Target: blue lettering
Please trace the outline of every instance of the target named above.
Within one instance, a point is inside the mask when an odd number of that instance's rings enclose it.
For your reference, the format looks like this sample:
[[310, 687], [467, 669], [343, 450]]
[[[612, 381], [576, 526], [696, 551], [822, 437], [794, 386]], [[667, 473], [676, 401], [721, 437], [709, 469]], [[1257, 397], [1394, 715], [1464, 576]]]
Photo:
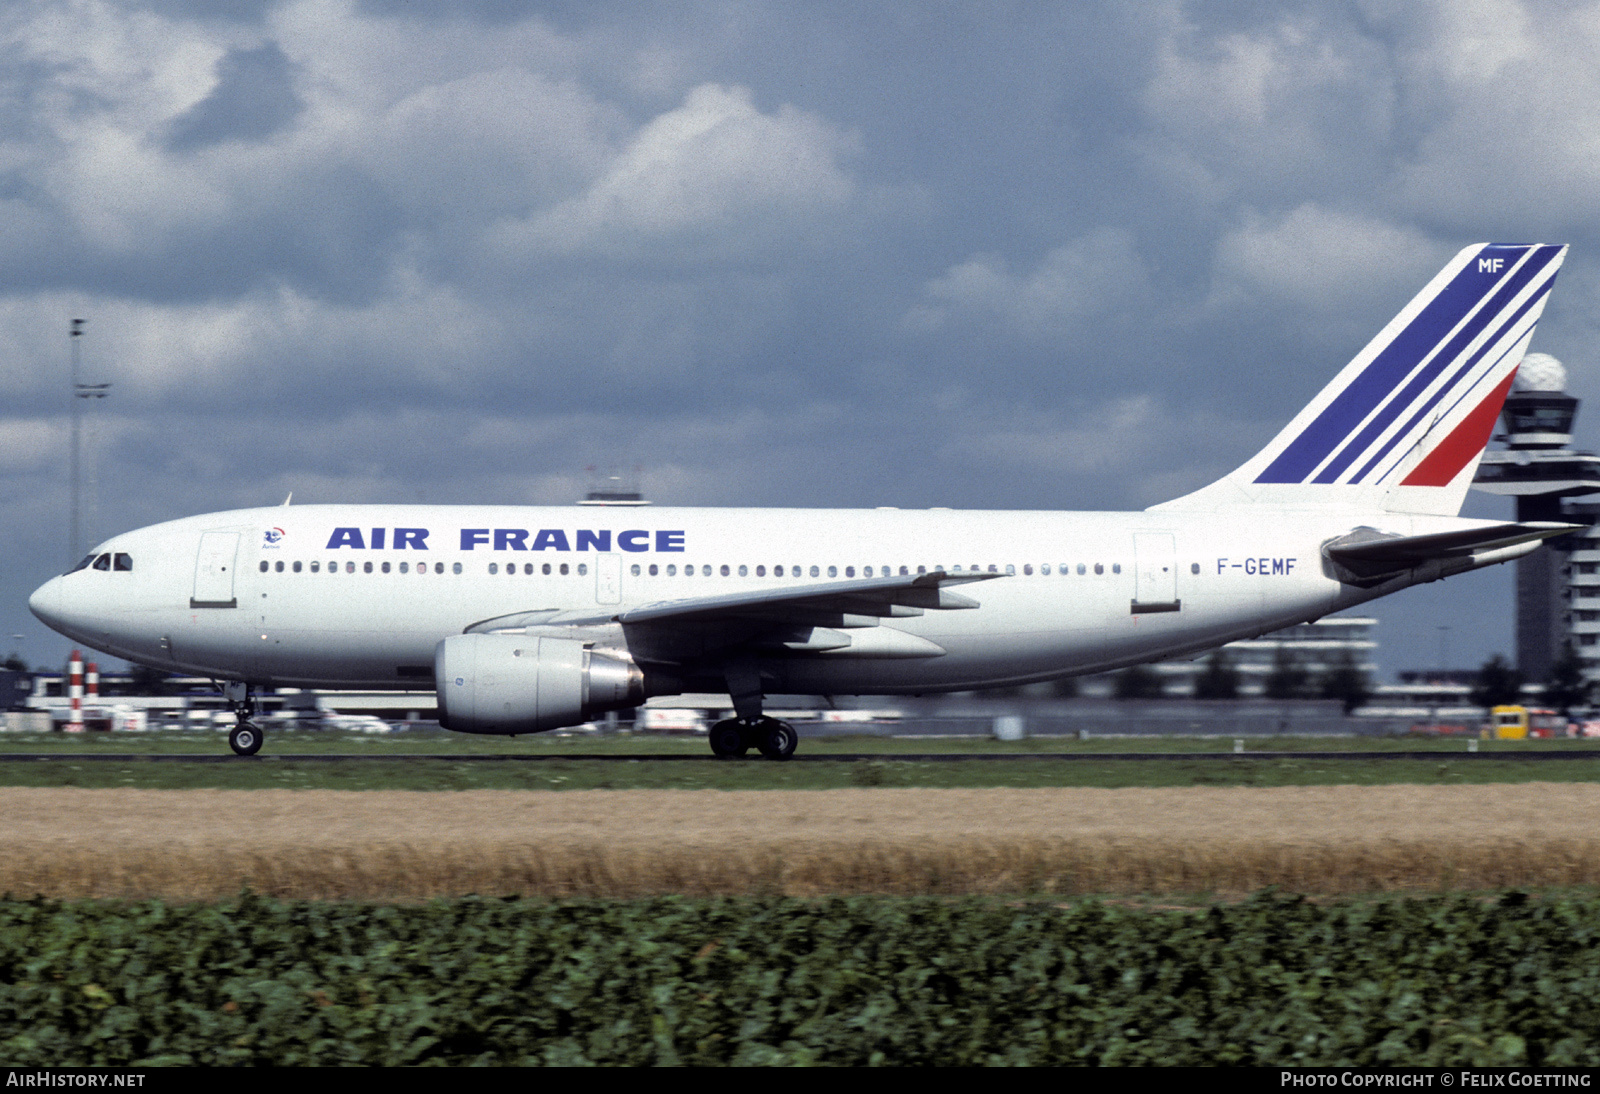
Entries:
[[532, 550], [537, 551], [552, 549], [563, 551], [570, 550], [565, 532], [557, 529], [541, 529], [535, 539]]
[[1272, 573], [1275, 575], [1280, 575], [1285, 573], [1284, 564], [1284, 560], [1279, 558], [1272, 559]]
[[1219, 557], [1217, 563], [1217, 571], [1219, 575], [1224, 571], [1227, 561], [1226, 557]]
[[365, 549], [365, 544], [360, 528], [335, 528], [328, 542], [326, 549], [335, 549], [339, 547], [346, 546], [358, 549]]
[[1286, 560], [1285, 574], [1291, 574], [1296, 560], [1295, 558], [1290, 558]]
[[1246, 558], [1244, 565], [1245, 572], [1252, 575], [1256, 573], [1255, 559], [1251, 558]]
[[661, 552], [681, 552], [685, 551], [684, 542], [685, 532], [680, 531], [656, 531], [656, 551]]
[[1264, 575], [1268, 574], [1269, 559], [1263, 558], [1257, 559], [1257, 573]]
[[371, 545], [373, 549], [384, 549], [386, 540], [386, 529], [382, 528], [374, 528], [371, 532]]
[[581, 551], [587, 550], [592, 546], [595, 550], [608, 553], [611, 549], [611, 534], [609, 530], [595, 532], [588, 530], [581, 529], [576, 532], [576, 550]]
[[[632, 552], [644, 552], [649, 550], [650, 532], [643, 530], [629, 530], [621, 532], [618, 536], [618, 545], [622, 550]], [[642, 538], [643, 542], [639, 542]]]
[[[418, 550], [426, 550], [427, 546], [425, 541], [429, 533], [429, 529], [417, 528], [395, 528], [395, 536], [394, 549], [402, 550], [408, 547]], [[464, 549], [470, 549], [464, 541], [463, 545]]]
[[520, 529], [496, 529], [494, 533], [494, 547], [495, 551], [512, 550], [527, 551], [526, 540], [528, 531]]
[[464, 551], [473, 550], [476, 544], [488, 544], [489, 529], [462, 529], [460, 533], [460, 549]]

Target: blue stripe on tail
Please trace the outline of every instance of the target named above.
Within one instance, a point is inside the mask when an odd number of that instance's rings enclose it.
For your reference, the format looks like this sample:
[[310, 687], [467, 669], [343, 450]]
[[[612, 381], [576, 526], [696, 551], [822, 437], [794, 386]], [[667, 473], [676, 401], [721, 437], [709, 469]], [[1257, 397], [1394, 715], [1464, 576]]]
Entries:
[[1503, 271], [1509, 271], [1531, 249], [1525, 246], [1488, 245], [1470, 261], [1329, 405], [1291, 442], [1254, 481], [1258, 483], [1303, 483], [1349, 434], [1439, 345], [1507, 274], [1480, 271], [1480, 260], [1489, 255], [1506, 259]]

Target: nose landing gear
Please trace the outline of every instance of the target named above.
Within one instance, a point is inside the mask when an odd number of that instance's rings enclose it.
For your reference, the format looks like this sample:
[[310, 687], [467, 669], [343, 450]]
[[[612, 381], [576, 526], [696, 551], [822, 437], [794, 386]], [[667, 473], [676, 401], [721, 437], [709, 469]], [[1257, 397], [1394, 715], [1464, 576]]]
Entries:
[[229, 744], [233, 751], [239, 756], [253, 756], [259, 751], [263, 742], [263, 732], [250, 719], [255, 712], [255, 703], [249, 686], [246, 682], [230, 681], [223, 685], [224, 698], [237, 721], [229, 734]]

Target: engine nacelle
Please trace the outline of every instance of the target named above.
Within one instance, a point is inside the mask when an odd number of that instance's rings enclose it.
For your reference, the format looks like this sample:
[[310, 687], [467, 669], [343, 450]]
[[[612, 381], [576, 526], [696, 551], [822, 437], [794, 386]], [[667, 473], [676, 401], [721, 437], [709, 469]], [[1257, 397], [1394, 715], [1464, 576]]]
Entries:
[[644, 698], [642, 671], [629, 659], [587, 649], [580, 640], [500, 634], [460, 634], [439, 642], [434, 657], [440, 725], [453, 731], [489, 734], [516, 734], [542, 731], [582, 723], [597, 713], [641, 704]]

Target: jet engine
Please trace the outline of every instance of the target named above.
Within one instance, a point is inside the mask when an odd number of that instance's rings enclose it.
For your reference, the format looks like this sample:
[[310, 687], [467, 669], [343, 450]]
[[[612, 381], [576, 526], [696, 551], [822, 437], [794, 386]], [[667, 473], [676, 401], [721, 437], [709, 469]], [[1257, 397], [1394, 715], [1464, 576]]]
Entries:
[[440, 725], [453, 731], [487, 734], [515, 734], [537, 732], [580, 723], [599, 713], [640, 704], [644, 700], [643, 673], [626, 655], [595, 651], [574, 639], [479, 633], [454, 635], [438, 643], [434, 655]]

